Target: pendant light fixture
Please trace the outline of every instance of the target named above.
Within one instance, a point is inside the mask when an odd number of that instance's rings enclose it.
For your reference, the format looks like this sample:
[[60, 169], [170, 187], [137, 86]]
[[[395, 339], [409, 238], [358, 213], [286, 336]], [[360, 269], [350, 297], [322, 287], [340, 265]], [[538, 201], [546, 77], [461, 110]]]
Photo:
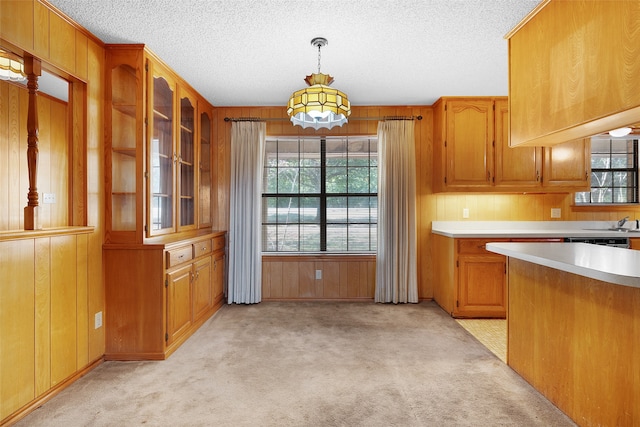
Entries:
[[320, 73], [321, 48], [328, 44], [327, 39], [319, 37], [311, 40], [311, 45], [318, 47], [318, 72], [307, 76], [304, 80], [310, 86], [293, 93], [288, 103], [287, 113], [290, 117], [293, 124], [306, 128], [310, 127], [316, 129], [325, 128], [330, 129], [336, 126], [341, 126], [348, 122], [348, 117], [351, 113], [350, 103], [346, 94], [328, 86], [334, 81], [332, 76]]
[[20, 57], [10, 52], [0, 49], [0, 80], [5, 80], [17, 82], [22, 82], [26, 80], [26, 76], [23, 63]]

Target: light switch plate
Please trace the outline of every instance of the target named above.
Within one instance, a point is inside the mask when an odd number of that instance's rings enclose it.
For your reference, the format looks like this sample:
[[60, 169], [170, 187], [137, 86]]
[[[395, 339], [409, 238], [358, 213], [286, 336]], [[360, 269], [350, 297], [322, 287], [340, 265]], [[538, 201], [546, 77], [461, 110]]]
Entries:
[[561, 218], [561, 208], [551, 208], [551, 218]]
[[321, 280], [322, 278], [322, 270], [315, 270], [315, 276], [316, 280]]
[[98, 328], [102, 327], [103, 320], [102, 317], [102, 311], [95, 313], [94, 320], [94, 329], [98, 329]]
[[52, 204], [56, 202], [56, 194], [54, 193], [43, 193], [43, 197], [42, 200], [43, 204]]
[[469, 209], [467, 208], [463, 208], [462, 213], [462, 217], [465, 218], [469, 218]]

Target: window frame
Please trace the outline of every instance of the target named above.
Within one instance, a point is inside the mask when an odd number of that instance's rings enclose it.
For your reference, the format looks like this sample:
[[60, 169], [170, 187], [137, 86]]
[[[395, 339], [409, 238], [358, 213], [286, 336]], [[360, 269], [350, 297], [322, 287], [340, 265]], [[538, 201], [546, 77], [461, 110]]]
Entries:
[[[269, 158], [266, 153], [263, 166], [262, 219], [262, 232], [263, 238], [262, 253], [271, 255], [284, 254], [309, 254], [316, 253], [332, 255], [339, 254], [347, 254], [354, 255], [375, 253], [377, 242], [377, 218], [378, 197], [377, 186], [378, 160], [377, 135], [351, 136], [326, 136], [303, 135], [295, 137], [281, 137], [267, 136], [267, 143], [285, 141], [290, 143], [295, 140], [298, 145], [298, 169], [304, 168], [301, 154], [303, 140], [316, 140], [320, 143], [318, 168], [320, 172], [319, 192], [301, 192], [300, 185], [297, 192], [278, 192], [279, 183], [276, 184], [276, 192], [266, 192], [268, 184], [267, 179]], [[301, 219], [302, 215], [298, 214], [298, 221], [286, 224], [298, 226], [298, 230], [304, 225], [316, 223], [319, 227], [319, 241], [318, 248], [314, 250], [303, 250], [303, 234], [298, 231], [297, 238], [297, 250], [279, 250], [280, 245], [276, 243], [276, 250], [268, 250], [267, 227], [280, 225], [285, 223], [268, 221], [268, 215], [265, 211], [268, 207], [268, 200], [276, 198], [276, 206], [279, 198], [289, 198], [298, 199], [297, 205], [299, 210], [304, 206], [302, 202], [305, 198], [318, 198], [318, 222], [305, 222]], [[354, 167], [368, 169], [369, 192], [349, 192], [349, 171]], [[333, 167], [344, 167], [346, 171], [344, 187], [345, 191], [339, 192], [331, 192], [327, 190], [327, 170]], [[351, 226], [368, 226], [368, 250], [361, 249], [349, 250], [350, 241], [349, 236]], [[359, 220], [349, 220], [349, 201], [359, 197], [368, 198], [368, 205], [369, 213], [367, 221]], [[351, 165], [349, 159], [349, 143], [354, 143], [362, 141], [368, 144], [367, 154], [368, 158], [366, 166]], [[328, 164], [327, 158], [327, 141], [345, 141], [345, 149], [339, 153], [344, 154], [344, 166], [337, 166]], [[345, 241], [343, 250], [334, 250], [328, 249], [328, 241], [329, 235], [327, 231], [332, 226], [345, 226]], [[333, 221], [327, 216], [328, 202], [332, 198], [346, 198], [345, 210], [348, 214], [337, 221]], [[371, 150], [374, 144], [376, 149]]]
[[[591, 164], [591, 185], [588, 191], [574, 193], [574, 207], [597, 207], [614, 206], [612, 207], [636, 206], [640, 204], [639, 187], [640, 189], [640, 180], [638, 138], [618, 138], [611, 137], [607, 138], [598, 138], [598, 140], [607, 140], [609, 144], [609, 148], [608, 152], [600, 152], [594, 153], [593, 149], [594, 145], [592, 143], [591, 154], [591, 160], [594, 154], [602, 155], [603, 154], [608, 154], [610, 160], [609, 164], [612, 165], [612, 158], [615, 153], [613, 145], [614, 141], [623, 141], [632, 143], [632, 151], [626, 153], [632, 155], [632, 166], [624, 168], [611, 167], [607, 168], [602, 168], [594, 167], [592, 159]], [[614, 193], [616, 189], [624, 188], [628, 188], [632, 195], [633, 201], [616, 202], [613, 194], [612, 200], [605, 202], [594, 202], [592, 199], [593, 189], [604, 188], [609, 189]], [[593, 187], [594, 175], [603, 172], [617, 173], [627, 173], [633, 176], [633, 180], [632, 184], [625, 187], [617, 187], [612, 174], [610, 185]], [[578, 201], [579, 194], [587, 193], [589, 201]]]

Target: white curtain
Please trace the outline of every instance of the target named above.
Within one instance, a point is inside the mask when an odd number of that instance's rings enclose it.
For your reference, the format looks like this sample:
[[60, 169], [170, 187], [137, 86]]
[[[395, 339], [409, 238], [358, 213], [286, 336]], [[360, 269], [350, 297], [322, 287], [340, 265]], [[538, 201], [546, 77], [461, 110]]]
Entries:
[[417, 284], [415, 188], [416, 175], [415, 136], [413, 120], [392, 120], [379, 122], [378, 130], [378, 215], [375, 301], [383, 303], [418, 303]]
[[231, 132], [230, 224], [229, 229], [229, 262], [228, 303], [240, 303], [249, 304], [261, 302], [261, 247], [261, 204], [263, 165], [265, 148], [266, 126], [265, 122], [233, 122]]

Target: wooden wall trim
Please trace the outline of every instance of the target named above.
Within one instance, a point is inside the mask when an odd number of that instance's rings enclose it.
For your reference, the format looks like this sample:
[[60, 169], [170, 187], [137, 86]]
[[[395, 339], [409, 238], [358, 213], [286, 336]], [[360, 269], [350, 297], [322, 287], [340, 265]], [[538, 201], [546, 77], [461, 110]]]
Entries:
[[72, 226], [70, 227], [61, 227], [37, 230], [26, 230], [0, 231], [0, 241], [31, 239], [45, 237], [82, 234], [92, 234], [96, 228], [92, 226]]

